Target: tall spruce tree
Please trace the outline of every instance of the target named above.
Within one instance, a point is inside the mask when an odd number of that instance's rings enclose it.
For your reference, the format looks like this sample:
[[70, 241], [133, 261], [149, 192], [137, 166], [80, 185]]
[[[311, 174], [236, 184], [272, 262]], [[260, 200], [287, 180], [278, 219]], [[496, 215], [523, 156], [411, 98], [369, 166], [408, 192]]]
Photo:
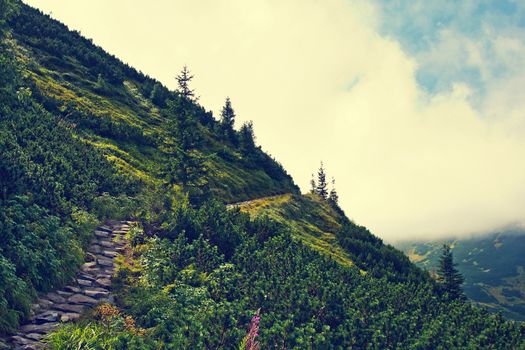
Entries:
[[154, 85], [150, 95], [150, 99], [151, 99], [153, 103], [160, 107], [164, 107], [165, 105], [165, 101], [167, 97], [166, 91], [161, 84], [157, 82]]
[[181, 72], [176, 78], [177, 81], [179, 86], [178, 91], [181, 95], [189, 100], [195, 100], [194, 90], [190, 89], [189, 84], [190, 82], [194, 77], [190, 72], [187, 66], [185, 65], [181, 71]]
[[323, 162], [321, 162], [320, 167], [318, 171], [318, 179], [317, 183], [316, 192], [319, 196], [326, 200], [328, 195], [327, 184], [326, 179], [326, 175]]
[[171, 155], [168, 167], [168, 179], [173, 183], [180, 181], [184, 190], [188, 193], [192, 202], [197, 203], [207, 194], [208, 186], [206, 175], [205, 157], [198, 150], [202, 143], [202, 139], [198, 131], [198, 123], [195, 117], [189, 108], [190, 104], [188, 100], [176, 100], [172, 101], [168, 101], [168, 111], [170, 118], [167, 124], [167, 128], [172, 136], [174, 143], [169, 138], [167, 148]]
[[234, 134], [235, 113], [232, 107], [230, 97], [226, 97], [225, 104], [221, 112], [221, 116], [220, 125], [223, 133], [225, 137], [231, 141], [235, 141], [233, 140], [235, 133]]
[[255, 148], [255, 136], [253, 128], [253, 121], [249, 121], [244, 123], [241, 127], [239, 131], [239, 139], [241, 148], [244, 153], [247, 154], [251, 153]]
[[338, 202], [339, 198], [335, 187], [335, 178], [332, 177], [332, 182], [331, 180], [332, 185], [328, 198], [328, 200], [332, 205], [337, 206], [338, 206]]
[[455, 300], [461, 300], [466, 299], [461, 287], [464, 281], [463, 277], [456, 267], [457, 264], [453, 262], [453, 254], [449, 244], [444, 244], [442, 254], [439, 260], [439, 266], [437, 274], [438, 276], [438, 281], [441, 284], [443, 292], [447, 294], [450, 299]]
[[312, 172], [311, 177], [310, 184], [311, 188], [310, 189], [310, 193], [314, 194], [317, 193], [316, 190], [316, 183], [314, 178], [314, 174]]

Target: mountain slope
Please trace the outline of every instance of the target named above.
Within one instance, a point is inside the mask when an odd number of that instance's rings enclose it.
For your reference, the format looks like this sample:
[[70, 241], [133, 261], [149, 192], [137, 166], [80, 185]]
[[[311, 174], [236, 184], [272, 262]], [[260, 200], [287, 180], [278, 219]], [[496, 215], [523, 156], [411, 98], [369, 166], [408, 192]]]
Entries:
[[[33, 9], [24, 6], [24, 10], [11, 22], [17, 57], [24, 65], [24, 72], [32, 82], [33, 97], [52, 113], [58, 116], [71, 127], [80, 138], [100, 149], [119, 170], [129, 176], [150, 185], [160, 184], [167, 170], [165, 166], [170, 155], [169, 145], [173, 136], [166, 131], [171, 112], [164, 101], [169, 98], [176, 99], [177, 95], [169, 91], [156, 81], [131, 68], [92, 44], [77, 33], [68, 31], [66, 27]], [[192, 104], [190, 112], [197, 118], [196, 131], [202, 139], [202, 146], [199, 150], [205, 158], [208, 171], [207, 179], [214, 193], [229, 202], [289, 191], [296, 192], [297, 188], [282, 167], [259, 149], [250, 154], [243, 154], [241, 149], [222, 137], [218, 130], [219, 126], [210, 113], [200, 106]]]
[[525, 321], [525, 261], [523, 254], [525, 247], [525, 234], [520, 231], [507, 231], [486, 236], [467, 239], [452, 240], [445, 242], [430, 242], [420, 243], [410, 242], [404, 243], [401, 247], [417, 265], [429, 270], [434, 269], [437, 265], [443, 243], [450, 243], [459, 270], [465, 277], [464, 291], [470, 299], [492, 310], [501, 312], [508, 318]]
[[[244, 339], [252, 317], [260, 310], [258, 338], [262, 348], [339, 348], [384, 349], [486, 348], [509, 349], [525, 347], [525, 327], [461, 301], [448, 299], [435, 282], [394, 248], [386, 245], [366, 229], [351, 222], [340, 209], [313, 195], [302, 196], [282, 167], [253, 143], [253, 133], [248, 124], [236, 132], [226, 128], [182, 91], [169, 91], [157, 82], [135, 71], [61, 24], [31, 8], [9, 0], [0, 0], [0, 5], [18, 5], [18, 14], [13, 13], [5, 29], [11, 31], [3, 37], [0, 66], [5, 77], [1, 83], [0, 151], [2, 234], [0, 245], [0, 332], [15, 331], [20, 320], [28, 317], [28, 308], [36, 293], [58, 288], [68, 282], [83, 258], [83, 252], [92, 237], [93, 227], [102, 219], [134, 218], [142, 224], [128, 231], [126, 251], [115, 259], [120, 263], [113, 279], [114, 306], [104, 305], [83, 315], [77, 323], [59, 327], [47, 340], [51, 348], [64, 349], [84, 347], [109, 349], [238, 348]], [[251, 200], [229, 208], [224, 203]]]

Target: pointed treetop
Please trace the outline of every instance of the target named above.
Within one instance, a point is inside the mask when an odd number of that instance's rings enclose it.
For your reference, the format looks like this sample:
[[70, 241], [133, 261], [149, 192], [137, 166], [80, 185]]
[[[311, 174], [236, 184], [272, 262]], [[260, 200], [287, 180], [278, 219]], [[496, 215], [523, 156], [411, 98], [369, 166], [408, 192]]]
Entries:
[[326, 174], [324, 169], [324, 165], [322, 161], [320, 167], [318, 171], [318, 180], [317, 182], [316, 193], [324, 199], [327, 199], [328, 194], [326, 178]]
[[194, 77], [190, 72], [187, 66], [185, 65], [178, 76], [176, 78], [179, 86], [178, 91], [182, 96], [190, 100], [194, 99], [195, 95], [194, 94], [194, 90], [190, 89], [189, 84], [189, 83], [193, 78]]
[[233, 129], [234, 124], [235, 120], [235, 113], [232, 107], [230, 98], [228, 96], [225, 101], [225, 104], [222, 109], [221, 114], [221, 124], [225, 127], [227, 127]]
[[456, 267], [457, 264], [453, 262], [453, 255], [449, 244], [444, 244], [442, 254], [439, 260], [438, 278], [438, 282], [440, 282], [443, 290], [447, 294], [450, 299], [455, 300], [461, 300], [465, 299], [461, 286], [464, 281], [463, 277]]
[[332, 204], [337, 205], [338, 205], [338, 200], [339, 198], [337, 192], [335, 188], [335, 178], [332, 177], [332, 182], [331, 180], [332, 186], [332, 187], [330, 191], [328, 199]]
[[314, 178], [314, 174], [313, 173], [311, 174], [310, 187], [311, 185], [310, 189], [310, 193], [315, 194], [316, 192], [316, 183]]

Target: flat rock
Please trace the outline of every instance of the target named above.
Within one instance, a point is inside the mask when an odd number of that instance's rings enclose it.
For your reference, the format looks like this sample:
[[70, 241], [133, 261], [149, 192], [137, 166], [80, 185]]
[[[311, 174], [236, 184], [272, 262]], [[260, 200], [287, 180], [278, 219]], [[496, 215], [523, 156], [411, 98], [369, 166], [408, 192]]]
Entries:
[[97, 263], [102, 266], [113, 266], [113, 261], [109, 259], [105, 258], [107, 259], [99, 259], [101, 258], [97, 259]]
[[86, 296], [98, 299], [101, 298], [105, 297], [109, 295], [109, 291], [108, 291], [104, 289], [85, 289], [83, 292]]
[[87, 251], [93, 253], [97, 253], [101, 252], [102, 248], [100, 245], [96, 244], [94, 244], [89, 247]]
[[86, 272], [84, 273], [88, 274], [92, 275], [100, 272], [102, 270], [98, 267], [94, 268], [86, 269], [82, 272]]
[[100, 240], [99, 243], [100, 246], [105, 247], [113, 247], [114, 245], [114, 243], [110, 241], [106, 240]]
[[27, 345], [32, 344], [35, 342], [31, 340], [19, 335], [15, 335], [17, 336], [12, 336], [10, 339], [14, 342], [21, 345]]
[[62, 311], [70, 312], [81, 313], [84, 308], [82, 305], [64, 304], [66, 303], [62, 304], [58, 304], [54, 305], [54, 309], [56, 309]]
[[95, 236], [98, 238], [104, 238], [108, 237], [110, 233], [106, 232], [107, 231], [102, 231], [96, 230], [95, 232]]
[[55, 293], [48, 293], [47, 295], [46, 293], [46, 298], [52, 302], [55, 303], [64, 303], [66, 299], [63, 297]]
[[108, 233], [112, 231], [113, 230], [109, 227], [105, 226], [100, 226], [96, 228], [96, 229], [100, 231], [104, 231], [108, 232]]
[[76, 304], [81, 304], [94, 305], [98, 303], [99, 302], [95, 299], [86, 295], [80, 294], [75, 294], [68, 299], [68, 302]]
[[64, 313], [61, 317], [61, 322], [68, 322], [76, 320], [80, 317], [80, 314], [78, 313]]
[[105, 287], [110, 287], [111, 285], [111, 280], [108, 278], [100, 278], [96, 280], [97, 284], [98, 284]]
[[63, 288], [65, 289], [64, 290], [68, 291], [66, 292], [76, 293], [80, 293], [81, 291], [81, 289], [77, 287], [73, 286], [67, 286]]
[[35, 333], [28, 333], [23, 336], [31, 340], [38, 341], [45, 337], [44, 336], [43, 334]]
[[101, 253], [105, 256], [112, 258], [116, 257], [118, 253], [116, 251], [106, 250], [105, 250]]
[[52, 304], [53, 306], [53, 302], [47, 299], [41, 298], [38, 301], [38, 303], [41, 307], [42, 309], [49, 308]]
[[90, 281], [94, 281], [96, 279], [93, 276], [93, 274], [81, 274], [80, 273], [79, 278]]
[[45, 334], [47, 333], [58, 326], [58, 323], [50, 322], [52, 323], [36, 324], [29, 324], [22, 326], [19, 328], [22, 332], [27, 334], [30, 333], [34, 333]]
[[60, 290], [55, 292], [58, 294], [66, 298], [74, 294], [68, 291], [62, 290]]
[[34, 321], [36, 324], [40, 324], [58, 321], [59, 317], [59, 312], [55, 311], [46, 311], [46, 312], [39, 314], [34, 317]]
[[92, 285], [92, 281], [83, 279], [78, 278], [80, 279], [77, 279], [77, 283], [81, 286], [90, 286]]

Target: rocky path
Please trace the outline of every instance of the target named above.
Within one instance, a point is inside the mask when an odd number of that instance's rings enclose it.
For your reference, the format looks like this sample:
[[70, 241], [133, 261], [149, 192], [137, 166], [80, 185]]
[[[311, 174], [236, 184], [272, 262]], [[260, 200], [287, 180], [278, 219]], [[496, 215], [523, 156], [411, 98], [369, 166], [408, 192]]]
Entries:
[[124, 236], [129, 229], [129, 222], [118, 222], [105, 226], [98, 227], [95, 232], [95, 238], [86, 253], [86, 260], [72, 282], [60, 290], [41, 295], [31, 309], [31, 316], [27, 323], [20, 327], [18, 333], [9, 339], [9, 345], [14, 349], [42, 349], [44, 345], [41, 341], [48, 333], [61, 324], [76, 320], [86, 308], [91, 308], [102, 302], [112, 302], [111, 287], [112, 277], [115, 271], [115, 259], [117, 255], [124, 252], [126, 242]]

